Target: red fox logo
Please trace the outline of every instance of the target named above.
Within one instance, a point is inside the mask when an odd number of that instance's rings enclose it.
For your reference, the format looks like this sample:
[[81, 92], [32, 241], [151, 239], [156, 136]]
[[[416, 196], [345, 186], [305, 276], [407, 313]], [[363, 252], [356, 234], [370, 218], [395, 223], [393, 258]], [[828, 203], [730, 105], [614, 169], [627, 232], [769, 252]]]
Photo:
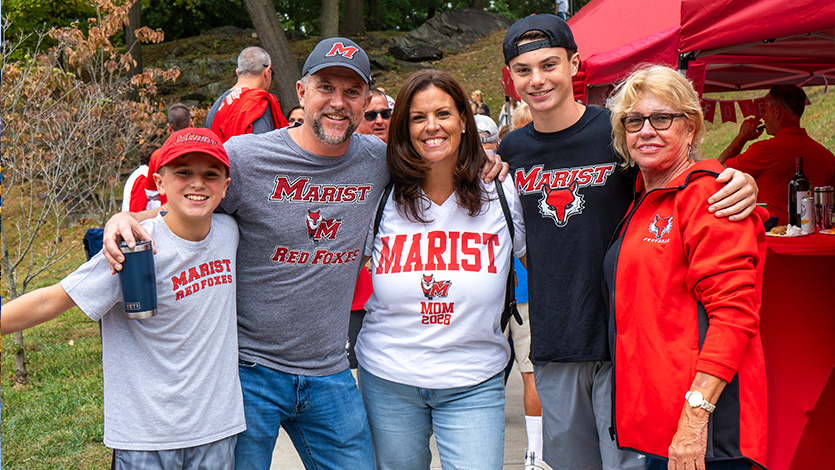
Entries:
[[439, 297], [444, 298], [448, 296], [451, 283], [449, 280], [439, 281], [434, 281], [434, 274], [430, 275], [422, 275], [421, 284], [421, 288], [425, 297], [429, 300], [431, 300], [435, 297]]
[[325, 56], [328, 57], [332, 57], [338, 54], [343, 56], [349, 59], [353, 59], [354, 54], [359, 50], [355, 47], [351, 46], [345, 47], [342, 42], [336, 42]]
[[667, 233], [671, 231], [672, 225], [673, 216], [661, 217], [657, 214], [656, 214], [653, 221], [650, 223], [648, 228], [650, 232], [654, 234], [656, 239], [660, 239]]
[[552, 218], [558, 227], [564, 227], [567, 223], [568, 219], [573, 215], [582, 213], [584, 206], [584, 197], [579, 193], [579, 189], [576, 182], [572, 182], [567, 188], [552, 188], [545, 185], [542, 189], [542, 197], [539, 202], [539, 208], [541, 215]]
[[306, 225], [309, 238], [316, 244], [323, 239], [334, 240], [342, 223], [341, 219], [326, 219], [320, 216], [320, 210], [314, 211], [308, 210], [308, 214], [306, 217]]

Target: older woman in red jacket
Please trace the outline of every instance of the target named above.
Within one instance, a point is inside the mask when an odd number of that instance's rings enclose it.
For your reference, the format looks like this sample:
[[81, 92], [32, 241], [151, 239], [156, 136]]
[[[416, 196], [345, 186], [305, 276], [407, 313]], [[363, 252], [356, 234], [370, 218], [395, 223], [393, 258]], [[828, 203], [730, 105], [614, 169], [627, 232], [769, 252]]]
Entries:
[[713, 217], [704, 201], [719, 188], [714, 177], [724, 169], [716, 160], [698, 161], [696, 148], [705, 129], [698, 97], [689, 82], [674, 70], [659, 65], [637, 71], [619, 86], [611, 102], [614, 146], [628, 166], [638, 165], [640, 172], [635, 185], [635, 199], [606, 258], [605, 268], [610, 297], [610, 341], [615, 371], [614, 428], [619, 446], [649, 455], [648, 468], [689, 469], [750, 469], [752, 465], [764, 466], [767, 426], [765, 367], [758, 327], [765, 240], [762, 222], [767, 216], [762, 209], [741, 223]]

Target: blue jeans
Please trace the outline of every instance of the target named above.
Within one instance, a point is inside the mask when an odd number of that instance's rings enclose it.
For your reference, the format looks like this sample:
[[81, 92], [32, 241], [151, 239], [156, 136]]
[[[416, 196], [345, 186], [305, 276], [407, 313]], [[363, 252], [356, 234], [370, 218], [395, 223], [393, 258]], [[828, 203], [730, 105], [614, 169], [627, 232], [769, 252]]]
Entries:
[[[723, 461], [706, 462], [705, 465], [707, 470], [751, 470], [753, 464], [746, 459], [735, 459], [731, 460]], [[668, 460], [659, 458], [647, 457], [647, 470], [668, 470]]]
[[428, 389], [392, 382], [373, 375], [359, 366], [358, 378], [370, 425], [378, 470], [427, 470], [431, 464], [430, 438], [434, 431], [443, 469], [471, 468], [476, 469], [501, 469], [503, 461], [505, 392], [502, 373], [474, 386], [445, 389]]
[[239, 370], [243, 393], [247, 430], [239, 434], [235, 454], [237, 468], [249, 470], [269, 470], [280, 427], [287, 432], [307, 469], [345, 469], [374, 470], [374, 460], [370, 433], [364, 408], [354, 378], [349, 370], [325, 377], [312, 377], [285, 373], [252, 363], [239, 361]]

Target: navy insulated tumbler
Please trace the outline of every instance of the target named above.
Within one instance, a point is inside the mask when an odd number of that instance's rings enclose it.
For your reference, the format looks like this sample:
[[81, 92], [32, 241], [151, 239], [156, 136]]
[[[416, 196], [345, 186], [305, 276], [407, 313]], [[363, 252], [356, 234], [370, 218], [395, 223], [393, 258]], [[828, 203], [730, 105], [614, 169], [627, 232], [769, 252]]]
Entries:
[[119, 246], [125, 258], [122, 264], [122, 269], [119, 274], [124, 307], [127, 318], [137, 320], [151, 317], [156, 314], [157, 304], [157, 296], [152, 241], [139, 241], [132, 250], [125, 242], [120, 242]]

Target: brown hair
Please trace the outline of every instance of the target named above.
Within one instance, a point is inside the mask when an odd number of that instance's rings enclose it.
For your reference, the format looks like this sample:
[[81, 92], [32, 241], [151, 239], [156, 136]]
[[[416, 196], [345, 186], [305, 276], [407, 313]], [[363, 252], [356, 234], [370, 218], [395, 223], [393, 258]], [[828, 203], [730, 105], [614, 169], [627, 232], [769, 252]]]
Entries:
[[416, 94], [433, 86], [448, 94], [452, 98], [457, 110], [465, 121], [465, 132], [461, 137], [458, 158], [453, 174], [453, 186], [460, 206], [468, 211], [470, 217], [481, 213], [482, 203], [486, 201], [486, 195], [481, 185], [479, 174], [486, 160], [479, 138], [477, 128], [464, 91], [460, 84], [448, 73], [440, 70], [427, 69], [415, 73], [409, 77], [397, 96], [390, 124], [389, 137], [386, 153], [387, 164], [394, 184], [393, 196], [399, 210], [410, 220], [423, 223], [429, 222], [422, 217], [429, 200], [420, 190], [420, 184], [429, 173], [429, 166], [412, 146], [410, 131], [410, 114], [412, 102]]

